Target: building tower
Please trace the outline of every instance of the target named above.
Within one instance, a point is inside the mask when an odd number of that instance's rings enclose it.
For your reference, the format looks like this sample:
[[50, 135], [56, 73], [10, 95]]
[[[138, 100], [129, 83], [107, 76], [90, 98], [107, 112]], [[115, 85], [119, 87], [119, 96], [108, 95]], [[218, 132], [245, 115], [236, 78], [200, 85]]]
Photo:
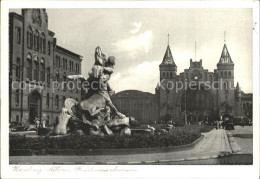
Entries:
[[162, 62], [159, 66], [160, 74], [159, 99], [160, 98], [159, 102], [160, 110], [160, 119], [164, 121], [170, 120], [174, 120], [176, 122], [174, 118], [174, 116], [176, 116], [177, 111], [175, 106], [176, 94], [176, 90], [174, 90], [175, 84], [176, 84], [177, 74], [177, 67], [174, 61], [172, 53], [169, 44], [169, 42], [165, 53]]
[[218, 82], [218, 106], [220, 106], [220, 115], [227, 113], [231, 114], [229, 115], [234, 115], [234, 111], [233, 108], [237, 104], [235, 104], [234, 77], [234, 64], [228, 51], [227, 46], [228, 45], [224, 44], [220, 59], [217, 65]]
[[168, 45], [162, 62], [159, 67], [160, 69], [160, 79], [164, 79], [167, 80], [171, 79], [176, 76], [177, 71], [177, 67], [174, 61], [171, 51], [170, 46]]

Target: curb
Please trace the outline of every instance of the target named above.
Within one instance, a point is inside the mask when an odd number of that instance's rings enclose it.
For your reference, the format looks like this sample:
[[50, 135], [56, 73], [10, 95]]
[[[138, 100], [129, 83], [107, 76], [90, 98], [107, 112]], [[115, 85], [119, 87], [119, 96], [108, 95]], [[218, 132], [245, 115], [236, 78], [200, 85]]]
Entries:
[[232, 132], [227, 132], [228, 134], [227, 133], [229, 143], [232, 151], [232, 153], [238, 153], [242, 151], [242, 150], [237, 143], [235, 139], [231, 133]]
[[230, 143], [227, 133], [226, 129], [225, 131], [224, 129], [224, 134], [225, 144], [228, 150], [227, 151], [223, 151], [223, 153], [227, 153], [226, 152], [230, 154], [232, 153], [232, 149]]
[[90, 155], [125, 155], [138, 154], [159, 153], [164, 153], [176, 151], [185, 150], [189, 149], [193, 147], [205, 137], [202, 134], [200, 137], [191, 143], [186, 145], [179, 146], [165, 147], [147, 148], [143, 148], [123, 149], [50, 149], [34, 151], [30, 149], [13, 149], [15, 150], [10, 149], [9, 152], [9, 156], [23, 156], [42, 155], [68, 155], [66, 156], [77, 155], [83, 156]]
[[[199, 160], [215, 159], [223, 157], [230, 155], [231, 154], [219, 154], [221, 155], [217, 155], [198, 157], [186, 158], [167, 160], [162, 160], [144, 161], [138, 161], [120, 162], [115, 162], [111, 161], [105, 162], [68, 162], [44, 162], [40, 164], [42, 165], [147, 165], [152, 164], [150, 165], [156, 164], [160, 164], [172, 162], [190, 161]], [[11, 163], [14, 164], [27, 164], [25, 163]]]

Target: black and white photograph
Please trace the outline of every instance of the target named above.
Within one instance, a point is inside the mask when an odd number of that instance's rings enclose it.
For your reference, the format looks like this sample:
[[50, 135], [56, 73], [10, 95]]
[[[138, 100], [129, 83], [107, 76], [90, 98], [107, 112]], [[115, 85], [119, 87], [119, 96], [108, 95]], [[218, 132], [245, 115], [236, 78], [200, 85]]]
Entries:
[[[71, 2], [53, 4], [53, 7], [27, 3], [19, 5], [9, 4], [2, 13], [7, 23], [6, 29], [1, 28], [2, 36], [7, 35], [1, 42], [1, 46], [5, 45], [5, 51], [1, 58], [1, 137], [2, 147], [1, 157], [5, 155], [5, 163], [14, 176], [2, 170], [3, 178], [21, 178], [28, 174], [27, 178], [43, 178], [42, 172], [52, 172], [47, 177], [67, 178], [72, 177], [72, 172], [79, 174], [73, 178], [90, 178], [105, 177], [114, 172], [114, 178], [127, 177], [139, 177], [160, 178], [159, 174], [153, 175], [160, 167], [163, 171], [162, 178], [188, 177], [215, 178], [231, 178], [240, 177], [254, 178], [257, 174], [259, 179], [259, 60], [259, 16], [254, 15], [259, 11], [259, 2], [251, 1], [240, 6], [225, 5], [224, 2], [206, 6], [195, 4], [175, 7], [176, 2], [163, 2], [153, 6], [146, 2], [141, 7], [139, 2], [134, 1], [128, 5], [121, 2], [116, 5], [99, 1], [96, 5]], [[211, 172], [211, 177], [202, 172], [188, 175], [187, 171], [195, 172], [197, 167], [202, 171], [208, 167]], [[140, 175], [133, 175], [143, 170], [152, 172]], [[244, 167], [250, 171], [237, 176]], [[101, 174], [93, 177], [95, 171]], [[27, 174], [19, 177], [19, 172]], [[103, 3], [111, 6], [107, 7]]]

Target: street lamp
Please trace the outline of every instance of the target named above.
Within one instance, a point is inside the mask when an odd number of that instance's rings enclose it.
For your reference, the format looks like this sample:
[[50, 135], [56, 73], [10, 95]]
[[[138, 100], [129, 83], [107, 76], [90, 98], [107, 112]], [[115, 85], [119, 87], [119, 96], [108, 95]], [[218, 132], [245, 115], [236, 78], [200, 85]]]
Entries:
[[243, 119], [243, 102], [241, 98], [241, 123]]
[[187, 79], [185, 77], [185, 125], [187, 125], [187, 119], [186, 106], [186, 89]]

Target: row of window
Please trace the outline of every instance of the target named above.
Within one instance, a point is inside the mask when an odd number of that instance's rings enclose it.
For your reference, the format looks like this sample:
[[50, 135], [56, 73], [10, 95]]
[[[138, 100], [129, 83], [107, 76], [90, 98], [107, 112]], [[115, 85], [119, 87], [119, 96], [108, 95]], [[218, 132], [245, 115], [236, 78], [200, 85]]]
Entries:
[[[43, 53], [46, 53], [46, 38], [44, 33], [39, 33], [39, 31], [37, 30], [33, 31], [31, 27], [29, 26], [27, 30], [27, 47]], [[48, 41], [48, 53], [50, 56], [51, 46], [50, 41]], [[18, 37], [18, 32], [17, 35]]]
[[162, 72], [162, 78], [173, 78], [173, 72]]
[[[26, 77], [30, 80], [34, 80], [39, 81], [39, 80], [43, 82], [45, 81], [45, 61], [43, 57], [39, 63], [38, 57], [35, 58], [33, 62], [30, 54], [28, 54], [25, 67], [26, 67], [26, 72], [27, 70]], [[21, 79], [20, 78], [20, 73], [22, 69], [20, 57], [16, 59], [15, 70], [15, 75], [17, 80]], [[50, 69], [48, 68], [47, 67], [47, 72], [49, 72], [48, 74], [50, 74]], [[32, 74], [32, 73], [34, 73], [33, 77]]]
[[231, 71], [221, 71], [220, 73], [220, 77], [231, 77], [232, 75]]
[[74, 63], [73, 61], [69, 61], [69, 69], [67, 65], [68, 60], [65, 58], [62, 59], [62, 63], [61, 65], [61, 60], [60, 56], [56, 55], [56, 58], [55, 63], [56, 67], [61, 68], [63, 68], [65, 70], [70, 69], [68, 70], [73, 71], [75, 70], [78, 75], [80, 72], [80, 65], [77, 63], [75, 63], [75, 69], [74, 67]]
[[123, 100], [119, 100], [121, 101], [117, 101], [118, 106], [120, 106], [120, 108], [130, 108], [131, 105], [133, 108], [143, 108], [145, 106], [147, 108], [153, 107], [153, 103], [149, 101], [131, 101], [130, 103], [130, 100], [125, 100], [127, 101]]
[[[47, 84], [49, 87], [50, 83], [50, 67], [48, 67], [45, 69], [45, 59], [43, 58], [40, 59], [36, 56], [34, 56], [33, 60], [31, 54], [28, 54], [27, 57], [25, 65], [26, 69], [26, 79], [27, 77], [30, 81], [33, 80], [40, 81], [44, 82], [45, 80], [45, 70], [47, 71]], [[17, 64], [18, 66], [18, 63]], [[17, 73], [18, 75], [18, 72]]]
[[[15, 102], [17, 106], [19, 105], [20, 91], [18, 88], [15, 93]], [[50, 96], [48, 92], [46, 95], [46, 104], [47, 108], [49, 108], [50, 102]], [[57, 94], [55, 97], [55, 103], [54, 103], [56, 108], [59, 108], [59, 97]], [[62, 103], [64, 106], [64, 103], [66, 98], [64, 95], [62, 99]], [[78, 101], [78, 98], [76, 98], [76, 101]]]
[[[38, 57], [36, 55], [33, 60], [31, 54], [28, 54], [27, 57], [25, 66], [26, 68], [26, 79], [27, 77], [30, 81], [33, 80], [45, 82], [45, 70], [47, 71], [47, 85], [50, 85], [50, 67], [48, 67], [45, 69], [45, 59], [43, 58], [39, 61]], [[17, 80], [21, 79], [20, 78], [21, 65], [21, 61], [20, 58], [17, 58], [15, 66], [15, 72]], [[60, 79], [60, 75], [58, 70], [56, 73], [56, 81], [59, 81]], [[67, 77], [66, 72], [64, 72], [63, 77], [63, 81], [66, 81]], [[80, 65], [76, 64], [76, 68], [79, 74], [79, 66]]]
[[252, 103], [247, 102], [243, 102], [243, 109], [252, 109]]

